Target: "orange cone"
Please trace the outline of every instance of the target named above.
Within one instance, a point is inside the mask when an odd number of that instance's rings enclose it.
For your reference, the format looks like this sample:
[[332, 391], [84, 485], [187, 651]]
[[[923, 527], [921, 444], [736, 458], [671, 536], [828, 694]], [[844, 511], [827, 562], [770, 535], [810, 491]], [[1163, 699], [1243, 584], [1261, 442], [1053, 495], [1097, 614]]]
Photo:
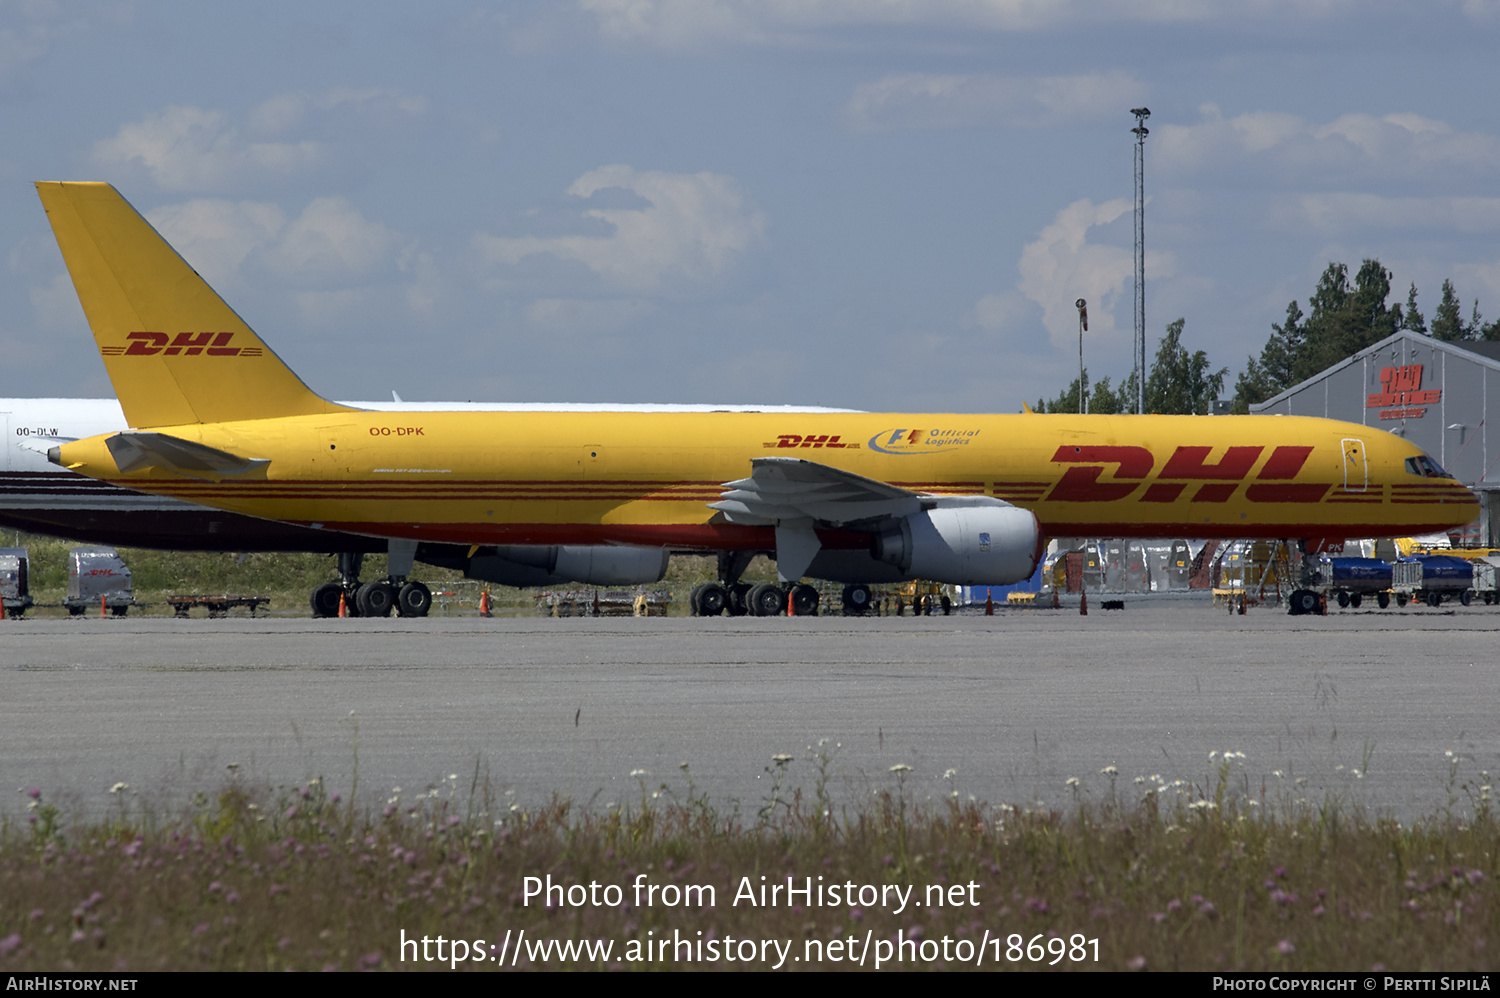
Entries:
[[345, 593], [341, 590], [337, 615], [340, 618], [348, 618], [348, 611]]
[[1086, 590], [1081, 592], [1080, 609], [1080, 615], [1088, 615]]
[[479, 603], [479, 614], [483, 617], [491, 617], [490, 597], [488, 589], [481, 592]]
[[790, 617], [796, 616], [795, 605], [793, 595], [793, 589], [788, 589], [786, 596], [786, 602], [787, 606], [786, 615]]
[[985, 607], [985, 616], [993, 616], [994, 610], [992, 595], [991, 591], [987, 587], [987, 591]]
[[0, 600], [0, 620], [4, 620], [6, 616], [4, 603], [2, 598]]
[[106, 596], [101, 596], [101, 603], [100, 618], [105, 619], [107, 615], [106, 602]]

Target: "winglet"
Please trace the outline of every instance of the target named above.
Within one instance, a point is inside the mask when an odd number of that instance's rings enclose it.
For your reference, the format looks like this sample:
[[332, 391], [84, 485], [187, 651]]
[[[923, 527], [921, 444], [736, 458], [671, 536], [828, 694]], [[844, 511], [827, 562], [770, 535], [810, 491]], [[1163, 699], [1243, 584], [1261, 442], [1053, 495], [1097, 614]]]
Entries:
[[36, 186], [129, 426], [137, 428], [328, 413], [348, 410], [313, 393], [123, 197], [109, 184], [42, 182]]
[[1023, 401], [1022, 406], [1022, 410], [1024, 414], [1035, 414], [1035, 411], [1027, 403]]

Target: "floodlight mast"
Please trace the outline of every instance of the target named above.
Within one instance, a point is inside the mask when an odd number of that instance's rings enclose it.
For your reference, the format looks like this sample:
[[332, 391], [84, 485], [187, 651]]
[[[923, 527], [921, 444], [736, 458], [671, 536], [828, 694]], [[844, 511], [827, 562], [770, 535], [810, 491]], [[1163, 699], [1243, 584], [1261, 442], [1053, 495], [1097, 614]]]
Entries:
[[1131, 130], [1136, 136], [1134, 164], [1135, 202], [1135, 280], [1134, 299], [1135, 365], [1137, 376], [1137, 390], [1136, 411], [1144, 414], [1144, 387], [1146, 375], [1146, 334], [1145, 311], [1144, 246], [1144, 141], [1149, 132], [1144, 123], [1150, 115], [1149, 109], [1141, 107], [1131, 110], [1136, 119], [1136, 126]]
[[1086, 395], [1084, 377], [1083, 350], [1083, 334], [1088, 329], [1087, 322], [1086, 299], [1079, 297], [1074, 304], [1079, 313], [1079, 414], [1086, 414]]

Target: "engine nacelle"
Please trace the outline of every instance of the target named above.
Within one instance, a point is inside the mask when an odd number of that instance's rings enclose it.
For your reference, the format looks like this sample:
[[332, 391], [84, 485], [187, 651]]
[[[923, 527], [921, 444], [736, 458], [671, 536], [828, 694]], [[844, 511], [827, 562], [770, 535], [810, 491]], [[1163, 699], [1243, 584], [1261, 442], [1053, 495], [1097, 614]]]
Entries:
[[1040, 553], [1039, 525], [1032, 512], [986, 497], [945, 497], [937, 501], [938, 505], [895, 521], [873, 536], [871, 554], [876, 560], [895, 567], [906, 577], [960, 585], [1004, 585], [1027, 580], [1035, 569]]
[[660, 581], [666, 573], [670, 553], [666, 549], [623, 546], [547, 546], [515, 545], [483, 549], [461, 566], [467, 578], [518, 587], [550, 585], [572, 582], [601, 586], [650, 584]]

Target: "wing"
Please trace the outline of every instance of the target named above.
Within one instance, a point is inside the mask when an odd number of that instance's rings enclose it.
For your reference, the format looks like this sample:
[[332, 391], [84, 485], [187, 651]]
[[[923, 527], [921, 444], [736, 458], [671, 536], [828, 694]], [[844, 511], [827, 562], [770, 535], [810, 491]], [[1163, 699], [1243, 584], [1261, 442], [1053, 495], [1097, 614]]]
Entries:
[[914, 492], [808, 460], [786, 457], [752, 458], [752, 476], [725, 484], [721, 500], [708, 505], [724, 514], [724, 518], [734, 524], [766, 526], [790, 522], [806, 522], [838, 526], [862, 520], [910, 515], [922, 509], [922, 495]]

